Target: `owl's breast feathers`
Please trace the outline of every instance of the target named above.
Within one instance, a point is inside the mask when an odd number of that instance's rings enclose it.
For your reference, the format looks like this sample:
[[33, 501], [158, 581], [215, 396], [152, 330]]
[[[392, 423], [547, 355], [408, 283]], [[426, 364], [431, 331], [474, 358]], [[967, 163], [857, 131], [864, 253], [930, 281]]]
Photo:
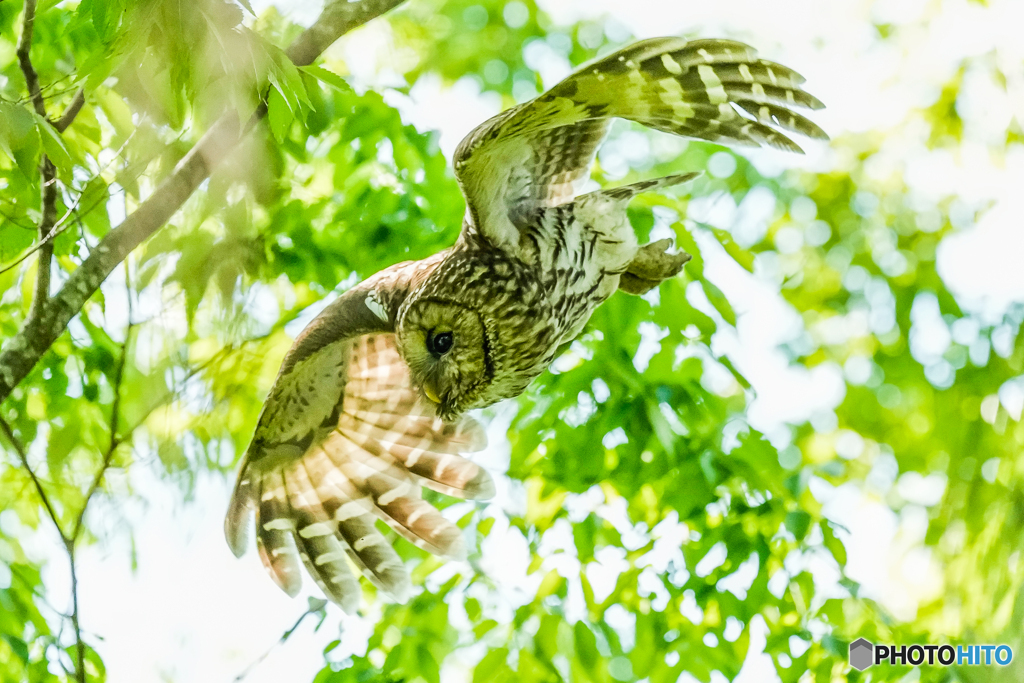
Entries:
[[[476, 275], [459, 280], [471, 285], [480, 280], [490, 283], [480, 300], [498, 297], [501, 305], [488, 307], [507, 316], [508, 306], [531, 318], [530, 329], [520, 329], [520, 338], [529, 339], [531, 356], [546, 358], [548, 364], [559, 346], [575, 338], [586, 324], [594, 310], [618, 288], [620, 276], [638, 254], [638, 241], [625, 213], [628, 201], [638, 192], [653, 183], [590, 193], [558, 206], [537, 208], [518, 217], [518, 243], [504, 250], [487, 239], [496, 232], [487, 226], [468, 225], [465, 232], [473, 237], [463, 240], [464, 258], [476, 264]], [[670, 184], [693, 176], [677, 177], [656, 181], [660, 184]]]

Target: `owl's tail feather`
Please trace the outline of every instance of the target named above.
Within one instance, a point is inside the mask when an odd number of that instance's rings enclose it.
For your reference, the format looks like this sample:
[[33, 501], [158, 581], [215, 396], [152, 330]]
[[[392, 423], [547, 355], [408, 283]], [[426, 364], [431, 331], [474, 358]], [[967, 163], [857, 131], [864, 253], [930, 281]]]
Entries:
[[687, 182], [701, 175], [700, 171], [683, 174], [676, 174], [638, 182], [623, 186], [601, 190], [595, 193], [616, 201], [628, 201], [638, 194]]

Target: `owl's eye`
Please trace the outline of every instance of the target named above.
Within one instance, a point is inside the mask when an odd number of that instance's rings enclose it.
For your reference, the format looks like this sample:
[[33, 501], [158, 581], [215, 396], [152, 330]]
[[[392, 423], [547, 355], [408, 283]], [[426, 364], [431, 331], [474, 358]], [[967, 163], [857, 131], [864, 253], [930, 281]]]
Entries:
[[434, 333], [432, 330], [428, 335], [426, 341], [427, 349], [436, 359], [445, 354], [451, 349], [453, 343], [453, 333], [449, 331]]

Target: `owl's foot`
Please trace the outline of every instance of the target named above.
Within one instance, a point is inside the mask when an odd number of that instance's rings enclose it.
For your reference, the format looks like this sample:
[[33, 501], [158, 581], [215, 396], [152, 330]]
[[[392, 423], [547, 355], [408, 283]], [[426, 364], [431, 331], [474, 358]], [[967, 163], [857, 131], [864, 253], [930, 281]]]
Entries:
[[637, 295], [646, 293], [658, 285], [664, 280], [677, 275], [691, 258], [690, 254], [683, 252], [673, 254], [667, 253], [672, 245], [672, 240], [667, 238], [642, 246], [638, 251], [637, 255], [620, 278], [619, 288], [628, 293]]

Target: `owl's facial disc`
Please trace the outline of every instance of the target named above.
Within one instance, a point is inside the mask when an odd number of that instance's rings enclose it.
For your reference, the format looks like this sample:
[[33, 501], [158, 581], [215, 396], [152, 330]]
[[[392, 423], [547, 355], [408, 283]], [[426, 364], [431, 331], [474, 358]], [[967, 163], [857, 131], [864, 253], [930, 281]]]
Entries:
[[474, 405], [474, 401], [488, 378], [489, 359], [485, 329], [479, 314], [465, 305], [438, 299], [423, 299], [412, 305], [401, 320], [398, 332], [399, 349], [410, 368], [413, 381], [428, 399], [437, 405], [437, 412], [444, 419], [451, 420]]

